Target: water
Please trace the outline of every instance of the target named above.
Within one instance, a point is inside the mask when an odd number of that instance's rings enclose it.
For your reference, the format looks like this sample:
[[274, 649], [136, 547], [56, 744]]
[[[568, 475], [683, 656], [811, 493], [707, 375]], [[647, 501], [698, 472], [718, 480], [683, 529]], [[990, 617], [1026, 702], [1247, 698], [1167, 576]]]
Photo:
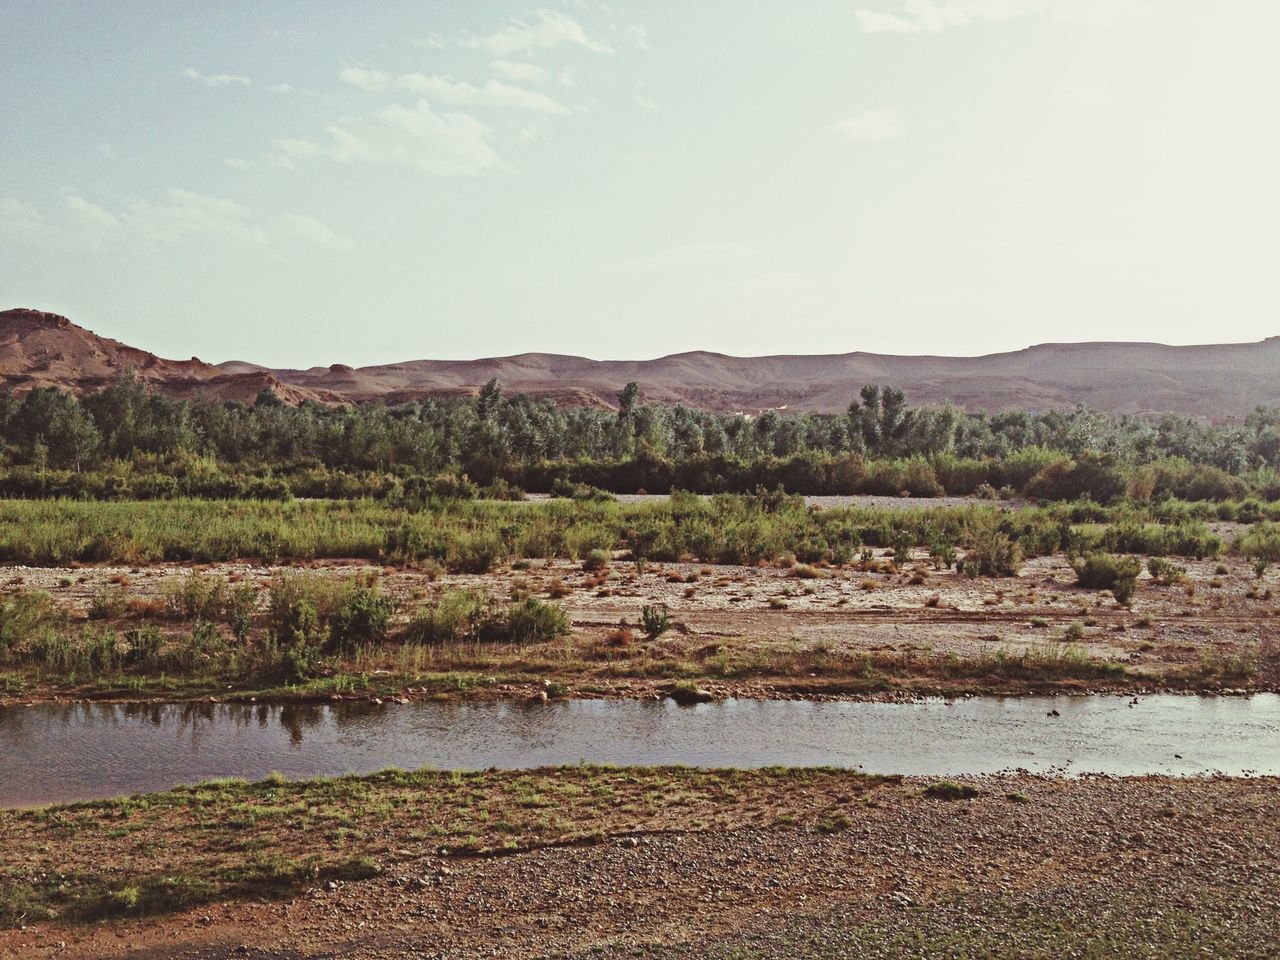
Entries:
[[718, 766], [829, 765], [875, 772], [926, 775], [983, 774], [1019, 768], [1052, 773], [1280, 775], [1280, 695], [1266, 694], [1242, 699], [1156, 695], [1132, 705], [1127, 697], [987, 698], [912, 703], [731, 701], [682, 708], [667, 701], [576, 701], [544, 703], [419, 703], [404, 705], [63, 704], [0, 708], [0, 805], [23, 806], [151, 791], [220, 776], [260, 778], [275, 770], [292, 777], [374, 772], [387, 767], [520, 768], [585, 761], [617, 764]]

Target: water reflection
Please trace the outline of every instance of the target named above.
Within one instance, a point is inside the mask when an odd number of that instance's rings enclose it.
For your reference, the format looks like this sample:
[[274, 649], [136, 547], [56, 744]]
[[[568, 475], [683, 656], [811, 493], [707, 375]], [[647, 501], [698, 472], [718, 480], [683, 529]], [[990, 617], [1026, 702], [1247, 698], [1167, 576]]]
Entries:
[[732, 701], [683, 709], [668, 702], [583, 701], [551, 703], [287, 704], [63, 704], [0, 708], [0, 804], [28, 804], [139, 792], [220, 776], [262, 777], [275, 770], [292, 777], [368, 772], [390, 766], [458, 768], [521, 767], [588, 761], [627, 764], [686, 764], [698, 766], [833, 765], [883, 772], [950, 775], [1016, 768], [1066, 772], [1280, 774], [1280, 695], [1245, 698], [1148, 697], [1132, 707], [1125, 697], [986, 699], [908, 704]]

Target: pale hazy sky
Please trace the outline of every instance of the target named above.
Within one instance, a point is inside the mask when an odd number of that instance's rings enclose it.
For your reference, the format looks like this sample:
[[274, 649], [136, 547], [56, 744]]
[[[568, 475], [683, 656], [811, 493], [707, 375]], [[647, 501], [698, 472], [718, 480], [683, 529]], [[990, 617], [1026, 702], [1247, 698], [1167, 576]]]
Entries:
[[1280, 333], [1280, 61], [1278, 0], [717, 0], [713, 2], [346, 2], [0, 2], [0, 305], [53, 309], [101, 333], [171, 356], [293, 365], [506, 354], [534, 350], [636, 359], [696, 348], [739, 354], [869, 351], [974, 354], [1060, 340], [1248, 341]]

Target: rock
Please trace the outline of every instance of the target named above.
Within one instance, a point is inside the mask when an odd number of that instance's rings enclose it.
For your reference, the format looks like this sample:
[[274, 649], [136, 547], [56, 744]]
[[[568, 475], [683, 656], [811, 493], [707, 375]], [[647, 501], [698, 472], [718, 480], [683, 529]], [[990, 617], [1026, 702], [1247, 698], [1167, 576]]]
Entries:
[[715, 701], [715, 696], [709, 691], [700, 687], [675, 686], [665, 692], [668, 697], [680, 705], [690, 705]]

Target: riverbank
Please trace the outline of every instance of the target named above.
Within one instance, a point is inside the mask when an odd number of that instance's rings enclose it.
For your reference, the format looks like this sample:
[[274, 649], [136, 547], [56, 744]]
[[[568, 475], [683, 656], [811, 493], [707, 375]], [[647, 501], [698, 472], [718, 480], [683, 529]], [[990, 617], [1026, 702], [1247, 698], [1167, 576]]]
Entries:
[[[933, 696], [1172, 691], [1212, 693], [1280, 690], [1280, 610], [1269, 577], [1259, 581], [1243, 558], [1181, 561], [1175, 582], [1159, 582], [1143, 570], [1129, 604], [1118, 604], [1109, 592], [1082, 589], [1061, 553], [1023, 562], [1016, 577], [973, 577], [933, 564], [923, 552], [898, 565], [877, 549], [867, 561], [842, 568], [793, 563], [758, 566], [604, 561], [597, 565], [560, 560], [510, 563], [475, 575], [343, 560], [294, 567], [242, 563], [6, 568], [7, 596], [45, 596], [43, 616], [64, 639], [38, 656], [17, 644], [0, 670], [0, 703], [99, 700], [306, 702], [445, 699], [610, 698], [650, 699], [693, 687], [714, 698], [897, 699]], [[361, 583], [393, 608], [384, 640], [360, 644], [313, 663], [308, 677], [283, 676], [280, 658], [268, 656], [268, 632], [281, 629], [278, 597], [307, 592], [318, 607], [333, 606]], [[466, 620], [487, 604], [497, 611], [527, 601], [562, 614], [568, 631], [519, 643], [470, 635]], [[414, 640], [413, 622], [450, 604], [468, 611], [447, 631], [433, 620], [430, 643]], [[646, 609], [664, 618], [655, 633], [645, 627]]]
[[[981, 956], [1184, 955], [1211, 945], [1216, 956], [1264, 956], [1280, 930], [1280, 780], [990, 777], [953, 783], [825, 770], [710, 771], [576, 767], [524, 772], [390, 774], [305, 783], [219, 783], [121, 801], [0, 814], [7, 920], [27, 927], [0, 931], [0, 954], [11, 956], [388, 957], [439, 953], [448, 956], [671, 956], [759, 957], [894, 956], [960, 949]], [[166, 910], [164, 924], [143, 914]]]

